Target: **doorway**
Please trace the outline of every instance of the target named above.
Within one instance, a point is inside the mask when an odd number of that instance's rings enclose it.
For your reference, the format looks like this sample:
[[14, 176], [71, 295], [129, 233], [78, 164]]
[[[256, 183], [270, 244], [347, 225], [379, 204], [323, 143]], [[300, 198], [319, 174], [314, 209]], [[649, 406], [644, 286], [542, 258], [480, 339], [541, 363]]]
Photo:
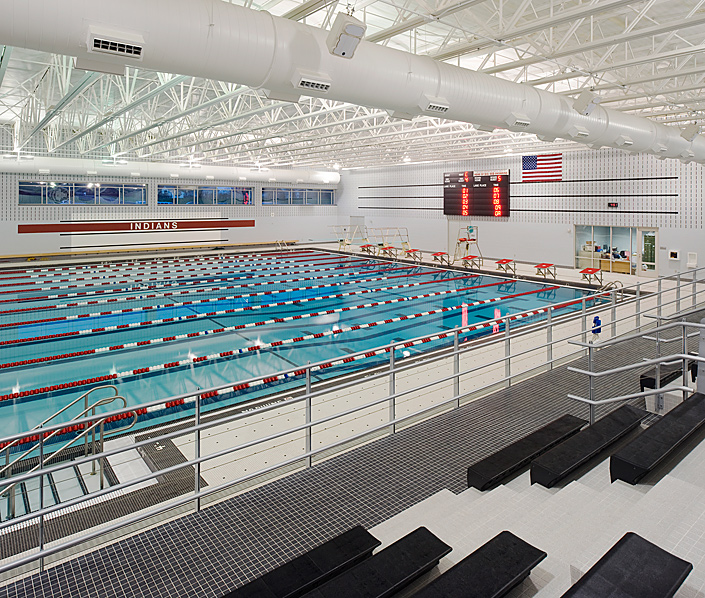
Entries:
[[658, 230], [653, 228], [638, 228], [638, 235], [637, 264], [637, 275], [652, 278], [658, 277], [658, 266], [657, 262], [658, 250]]

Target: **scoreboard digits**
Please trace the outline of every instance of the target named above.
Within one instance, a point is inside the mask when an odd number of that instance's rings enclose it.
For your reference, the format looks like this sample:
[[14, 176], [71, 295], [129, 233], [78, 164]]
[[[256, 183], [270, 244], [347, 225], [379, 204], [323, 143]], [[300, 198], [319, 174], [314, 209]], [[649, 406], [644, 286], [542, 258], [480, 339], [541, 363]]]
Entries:
[[468, 217], [475, 216], [508, 217], [510, 213], [509, 174], [476, 174], [472, 171], [454, 173], [444, 173], [444, 214]]

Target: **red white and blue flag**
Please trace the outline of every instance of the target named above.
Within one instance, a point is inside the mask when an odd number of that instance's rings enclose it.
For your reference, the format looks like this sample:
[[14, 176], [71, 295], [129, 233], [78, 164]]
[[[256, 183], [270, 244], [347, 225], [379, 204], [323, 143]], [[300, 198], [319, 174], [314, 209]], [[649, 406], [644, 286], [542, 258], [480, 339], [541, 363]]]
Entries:
[[522, 156], [522, 182], [558, 181], [562, 181], [562, 154], [550, 154], [544, 155]]

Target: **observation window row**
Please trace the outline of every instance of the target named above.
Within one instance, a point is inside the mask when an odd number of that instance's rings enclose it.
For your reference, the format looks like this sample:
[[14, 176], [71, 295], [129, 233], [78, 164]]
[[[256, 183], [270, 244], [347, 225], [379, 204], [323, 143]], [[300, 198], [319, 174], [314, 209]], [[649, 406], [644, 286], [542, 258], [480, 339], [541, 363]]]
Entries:
[[254, 205], [254, 190], [250, 187], [230, 187], [212, 186], [208, 187], [194, 186], [180, 186], [158, 185], [158, 204], [163, 205]]
[[300, 189], [282, 188], [266, 187], [262, 189], [262, 205], [334, 205], [335, 201], [335, 192], [331, 189]]
[[34, 182], [19, 182], [19, 205], [64, 205], [68, 204], [79, 205], [147, 205], [147, 186], [142, 184], [81, 183]]

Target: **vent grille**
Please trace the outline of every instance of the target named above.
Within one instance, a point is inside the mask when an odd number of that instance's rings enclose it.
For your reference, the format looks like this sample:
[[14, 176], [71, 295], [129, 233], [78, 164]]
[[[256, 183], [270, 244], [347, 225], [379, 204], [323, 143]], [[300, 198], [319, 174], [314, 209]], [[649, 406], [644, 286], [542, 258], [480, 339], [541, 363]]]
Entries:
[[427, 107], [427, 111], [435, 112], [440, 113], [444, 113], [448, 111], [449, 107], [445, 105], [439, 104], [430, 103]]
[[326, 82], [318, 81], [311, 79], [301, 78], [298, 85], [298, 88], [311, 89], [324, 92], [328, 91], [330, 87], [330, 83]]
[[93, 50], [99, 52], [122, 56], [126, 56], [140, 58], [143, 50], [142, 46], [111, 40], [96, 37], [93, 40]]

